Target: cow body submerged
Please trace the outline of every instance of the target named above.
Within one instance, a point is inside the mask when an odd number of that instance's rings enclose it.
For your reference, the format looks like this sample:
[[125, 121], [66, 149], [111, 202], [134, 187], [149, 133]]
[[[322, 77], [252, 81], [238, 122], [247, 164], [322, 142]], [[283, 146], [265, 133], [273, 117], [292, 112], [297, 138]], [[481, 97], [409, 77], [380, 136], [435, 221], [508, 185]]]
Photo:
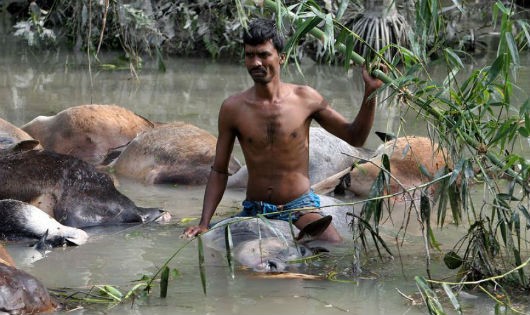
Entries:
[[[289, 262], [314, 254], [316, 249], [320, 250], [323, 242], [305, 238], [296, 242], [293, 236], [300, 236], [300, 231], [294, 226], [285, 221], [271, 219], [266, 222], [260, 218], [253, 218], [231, 217], [217, 223], [207, 232], [202, 235], [205, 245], [220, 252], [226, 252], [225, 227], [229, 224], [233, 246], [232, 250], [235, 260], [241, 265], [259, 272], [279, 272], [288, 271], [294, 265]], [[340, 233], [344, 235], [349, 234], [352, 217], [349, 213], [353, 211], [351, 207], [341, 205], [341, 201], [329, 196], [320, 196], [322, 210], [314, 209], [310, 211], [318, 211], [324, 216], [332, 216], [331, 222]]]
[[55, 310], [59, 307], [59, 303], [51, 297], [47, 289], [41, 282], [31, 275], [22, 270], [16, 268], [13, 260], [4, 247], [0, 244], [0, 312], [3, 314], [33, 314], [43, 312], [51, 312]]
[[110, 150], [127, 144], [139, 134], [154, 127], [152, 122], [122, 107], [115, 105], [81, 105], [68, 108], [52, 116], [38, 116], [20, 128], [40, 142], [44, 149], [58, 153], [70, 155], [94, 165], [99, 165], [107, 155]]
[[[182, 122], [173, 122], [159, 125], [155, 128], [144, 132], [138, 136], [126, 146], [112, 166], [116, 174], [139, 180], [147, 184], [161, 184], [166, 183], [188, 185], [197, 185], [206, 183], [215, 157], [216, 137], [204, 130], [193, 125]], [[229, 173], [236, 172], [241, 166], [236, 159], [232, 158], [229, 165]]]
[[360, 197], [367, 197], [375, 180], [382, 169], [381, 159], [383, 154], [388, 155], [390, 168], [390, 180], [385, 189], [387, 193], [400, 193], [410, 188], [416, 187], [430, 181], [437, 174], [445, 168], [451, 169], [452, 164], [446, 151], [440, 148], [438, 144], [426, 137], [414, 136], [406, 136], [390, 140], [381, 145], [374, 153], [372, 157], [340, 172], [312, 186], [315, 191], [321, 194], [326, 194], [337, 189], [350, 191]]
[[[0, 149], [4, 149], [14, 145], [22, 141], [34, 140], [29, 134], [7, 121], [0, 118]], [[40, 144], [33, 147], [36, 149], [42, 149], [42, 145], [41, 147]]]
[[27, 238], [39, 239], [47, 245], [56, 246], [67, 244], [81, 245], [87, 242], [88, 234], [83, 230], [61, 224], [42, 210], [30, 204], [18, 200], [8, 199], [0, 200], [0, 216], [2, 219], [2, 225], [0, 225], [0, 234], [3, 239], [12, 240]]
[[112, 180], [109, 175], [99, 172], [91, 165], [73, 157], [46, 151], [28, 150], [17, 152], [13, 152], [3, 152], [0, 156], [0, 178], [4, 179], [0, 183], [0, 199], [14, 199], [29, 203], [41, 209], [61, 223], [73, 227], [84, 227], [109, 224], [148, 222], [160, 218], [166, 219], [170, 216], [159, 209], [137, 207], [132, 201], [116, 189]]
[[390, 169], [391, 175], [387, 193], [398, 193], [406, 189], [418, 186], [431, 180], [439, 172], [445, 167], [451, 167], [448, 154], [443, 150], [432, 140], [426, 137], [414, 136], [406, 136], [389, 141], [379, 147], [376, 151], [376, 156], [371, 159], [366, 163], [360, 164], [353, 168], [349, 174], [349, 183], [347, 189], [359, 196], [368, 196], [372, 185], [381, 169], [381, 158], [382, 154], [387, 154], [389, 158]]

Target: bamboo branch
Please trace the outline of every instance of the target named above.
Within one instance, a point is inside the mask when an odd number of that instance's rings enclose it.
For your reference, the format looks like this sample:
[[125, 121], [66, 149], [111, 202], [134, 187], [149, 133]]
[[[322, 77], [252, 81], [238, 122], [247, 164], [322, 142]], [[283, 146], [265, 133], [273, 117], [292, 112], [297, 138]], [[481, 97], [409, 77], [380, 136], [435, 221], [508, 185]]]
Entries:
[[[371, 71], [371, 75], [379, 79], [393, 88], [412, 101], [439, 122], [444, 122], [449, 129], [455, 128], [455, 122], [449, 119], [438, 109], [429, 105], [429, 102], [419, 97], [414, 96], [411, 92], [405, 89], [400, 89], [392, 78], [377, 68]], [[495, 153], [487, 151], [485, 155], [496, 167], [502, 169], [518, 183], [526, 189], [528, 189], [528, 186], [518, 173], [507, 167]], [[264, 0], [262, 4], [269, 9], [274, 10], [280, 9], [290, 19], [295, 21], [299, 18], [292, 12], [283, 7], [280, 3], [274, 0]], [[475, 138], [465, 133], [457, 132], [457, 136], [473, 148], [478, 151], [481, 145]], [[326, 34], [316, 26], [308, 32], [313, 36], [324, 43], [326, 39]], [[353, 50], [351, 53], [351, 58], [357, 65], [364, 65], [367, 61]], [[347, 48], [343, 43], [337, 42], [336, 46], [340, 53], [346, 54]]]

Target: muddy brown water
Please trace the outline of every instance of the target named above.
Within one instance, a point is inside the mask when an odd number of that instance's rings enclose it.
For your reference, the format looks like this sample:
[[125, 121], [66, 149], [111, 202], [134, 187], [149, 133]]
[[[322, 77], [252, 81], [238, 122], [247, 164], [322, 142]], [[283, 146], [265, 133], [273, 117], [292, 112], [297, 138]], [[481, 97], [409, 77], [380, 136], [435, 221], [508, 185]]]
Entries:
[[[401, 250], [402, 258], [378, 260], [373, 252], [363, 256], [363, 277], [349, 278], [351, 240], [347, 230], [345, 245], [331, 249], [336, 255], [299, 271], [320, 275], [338, 273], [338, 278], [346, 281], [319, 280], [267, 279], [258, 278], [251, 272], [237, 268], [233, 279], [222, 254], [206, 251], [207, 295], [203, 293], [198, 266], [197, 244], [178, 238], [185, 226], [180, 220], [200, 216], [204, 187], [164, 186], [146, 186], [121, 178], [119, 189], [141, 206], [162, 207], [173, 214], [171, 224], [101, 228], [88, 230], [91, 238], [87, 244], [79, 247], [57, 248], [43, 255], [20, 244], [10, 244], [8, 248], [21, 268], [36, 276], [49, 288], [77, 288], [82, 291], [95, 285], [115, 285], [125, 290], [144, 275], [151, 276], [178, 248], [185, 247], [168, 265], [179, 270], [179, 277], [171, 280], [167, 299], [159, 298], [156, 283], [150, 296], [116, 305], [90, 305], [74, 310], [74, 314], [340, 314], [425, 314], [426, 308], [412, 305], [397, 292], [415, 293], [414, 275], [426, 275], [422, 238], [413, 232], [407, 237]], [[155, 121], [184, 120], [216, 134], [217, 112], [223, 99], [252, 84], [242, 64], [217, 63], [207, 60], [183, 59], [166, 59], [167, 70], [164, 74], [148, 64], [134, 79], [129, 71], [103, 71], [93, 66], [90, 73], [86, 54], [75, 55], [61, 51], [33, 53], [16, 46], [4, 45], [0, 60], [0, 117], [20, 126], [39, 115], [49, 115], [71, 106], [83, 104], [119, 104]], [[304, 77], [300, 76], [294, 68], [284, 72], [284, 79], [291, 82], [306, 83], [316, 88], [346, 117], [353, 118], [358, 109], [362, 94], [362, 84], [359, 67], [347, 73], [341, 67], [319, 66], [308, 63], [303, 64]], [[460, 300], [468, 314], [493, 314], [493, 303], [480, 295]], [[218, 214], [229, 214], [245, 196], [242, 190], [228, 190], [221, 204]], [[404, 118], [408, 134], [426, 134], [425, 123], [409, 112]], [[450, 247], [463, 230], [449, 225], [437, 234], [441, 243]], [[388, 130], [389, 121], [398, 121], [392, 111], [380, 109], [373, 130]], [[432, 273], [442, 278], [453, 273], [442, 265], [440, 254], [433, 253]], [[367, 145], [375, 148], [380, 142], [375, 136], [370, 136]], [[395, 229], [384, 230], [390, 242]], [[521, 80], [529, 80], [530, 76], [524, 68]]]

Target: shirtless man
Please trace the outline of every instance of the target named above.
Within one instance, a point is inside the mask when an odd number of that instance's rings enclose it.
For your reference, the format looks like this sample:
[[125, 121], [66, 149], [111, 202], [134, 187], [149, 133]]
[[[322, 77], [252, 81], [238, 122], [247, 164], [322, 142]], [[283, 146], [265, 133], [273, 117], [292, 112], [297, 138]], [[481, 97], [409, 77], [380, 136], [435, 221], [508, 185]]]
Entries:
[[[254, 216], [259, 213], [267, 213], [306, 207], [316, 207], [320, 205], [318, 196], [311, 191], [308, 173], [309, 157], [309, 129], [313, 119], [329, 132], [355, 146], [363, 146], [373, 124], [375, 111], [375, 98], [368, 97], [382, 85], [381, 81], [370, 76], [365, 68], [362, 75], [365, 83], [365, 91], [362, 105], [354, 121], [350, 123], [330, 106], [314, 88], [282, 82], [280, 78], [280, 69], [286, 58], [283, 52], [284, 42], [273, 21], [259, 19], [252, 22], [244, 36], [245, 65], [254, 82], [252, 87], [225, 100], [220, 109], [218, 121], [218, 139], [215, 158], [205, 191], [201, 220], [199, 225], [188, 227], [183, 234], [189, 238], [207, 231], [212, 217], [225, 192], [228, 175], [228, 165], [236, 137], [240, 143], [248, 169], [248, 182], [246, 196], [240, 216]], [[267, 217], [275, 219], [291, 220], [297, 228], [301, 229], [308, 224], [322, 218], [318, 212], [297, 212], [285, 211]], [[318, 239], [334, 242], [341, 242], [341, 236], [331, 224]]]

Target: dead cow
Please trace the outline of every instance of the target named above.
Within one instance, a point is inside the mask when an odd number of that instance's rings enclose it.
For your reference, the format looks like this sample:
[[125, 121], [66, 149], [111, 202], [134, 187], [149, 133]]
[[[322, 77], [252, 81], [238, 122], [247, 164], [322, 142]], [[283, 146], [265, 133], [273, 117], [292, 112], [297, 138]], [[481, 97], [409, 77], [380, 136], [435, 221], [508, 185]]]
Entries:
[[0, 199], [14, 199], [29, 203], [41, 209], [61, 223], [73, 227], [84, 227], [109, 224], [148, 222], [154, 220], [168, 220], [169, 214], [158, 209], [138, 207], [128, 198], [116, 189], [109, 175], [96, 171], [95, 167], [74, 157], [47, 151], [20, 149], [26, 142], [22, 142], [7, 150], [0, 150]]
[[381, 158], [383, 154], [387, 154], [389, 158], [391, 175], [389, 187], [387, 193], [396, 193], [408, 188], [414, 187], [430, 181], [432, 179], [427, 174], [434, 175], [443, 168], [447, 166], [451, 167], [447, 153], [439, 147], [437, 143], [426, 137], [412, 136], [407, 136], [391, 140], [385, 143], [378, 148], [372, 158], [363, 163], [356, 164], [353, 168], [348, 168], [314, 185], [313, 189], [319, 193], [324, 194], [334, 190], [338, 187], [348, 190], [359, 196], [364, 197], [368, 196], [373, 183], [381, 170]]
[[[33, 138], [26, 132], [7, 121], [0, 118], [0, 149], [4, 148], [25, 140], [33, 140]], [[42, 149], [40, 144], [35, 146], [35, 149]]]
[[0, 312], [7, 314], [31, 314], [43, 312], [51, 312], [57, 309], [60, 305], [50, 295], [45, 286], [38, 280], [31, 275], [23, 271], [16, 268], [13, 260], [4, 247], [0, 244]]
[[142, 117], [122, 107], [115, 105], [81, 105], [66, 109], [53, 116], [39, 116], [21, 127], [25, 131], [40, 142], [44, 149], [63, 154], [71, 155], [94, 165], [99, 165], [107, 155], [109, 150], [126, 144], [142, 132], [153, 128], [153, 123]]
[[[165, 183], [189, 185], [194, 184], [205, 184], [208, 178], [215, 155], [215, 150], [217, 138], [205, 130], [184, 122], [171, 122], [173, 123], [162, 124], [141, 134], [128, 144], [113, 164], [113, 168], [116, 174], [136, 179], [149, 184], [158, 184]], [[229, 165], [229, 172], [234, 174], [240, 167], [240, 163], [233, 157]]]

